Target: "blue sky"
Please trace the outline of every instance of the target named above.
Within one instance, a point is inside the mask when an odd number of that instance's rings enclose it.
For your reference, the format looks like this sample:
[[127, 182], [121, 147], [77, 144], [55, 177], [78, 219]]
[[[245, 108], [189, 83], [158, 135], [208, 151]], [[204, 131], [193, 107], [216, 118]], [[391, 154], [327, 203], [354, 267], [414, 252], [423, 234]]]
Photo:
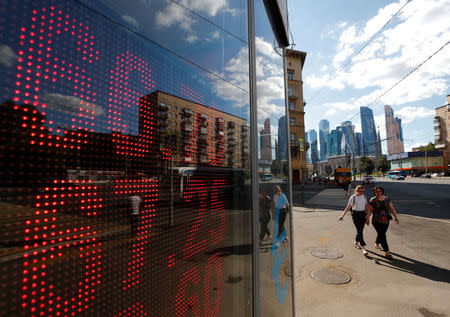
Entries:
[[[306, 130], [318, 128], [319, 120], [329, 119], [331, 129], [351, 118], [357, 131], [361, 131], [359, 111], [359, 107], [369, 105], [373, 110], [376, 123], [380, 130], [381, 136], [385, 136], [384, 111], [384, 104], [391, 105], [396, 116], [402, 118], [406, 151], [417, 145], [434, 142], [433, 120], [435, 108], [446, 104], [446, 95], [450, 94], [450, 43], [412, 74], [379, 99], [377, 98], [450, 40], [450, 0], [425, 0], [375, 1], [359, 0], [335, 1], [329, 0], [317, 1], [301, 0], [299, 1], [288, 1], [291, 33], [295, 44], [294, 49], [307, 52], [307, 56], [303, 71], [304, 97], [307, 103], [305, 110]], [[337, 71], [373, 36], [369, 43], [343, 70]], [[381, 27], [403, 6], [397, 16], [377, 34]]]

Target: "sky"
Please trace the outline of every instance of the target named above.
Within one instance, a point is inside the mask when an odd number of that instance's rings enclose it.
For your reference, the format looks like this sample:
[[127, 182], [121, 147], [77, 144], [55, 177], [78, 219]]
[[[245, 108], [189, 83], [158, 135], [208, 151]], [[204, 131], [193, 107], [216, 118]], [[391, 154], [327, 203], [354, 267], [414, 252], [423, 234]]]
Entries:
[[[406, 152], [416, 146], [434, 142], [433, 120], [435, 113], [434, 109], [447, 103], [447, 96], [450, 92], [450, 0], [415, 0], [385, 1], [347, 0], [344, 7], [341, 1], [331, 0], [314, 1], [306, 0], [288, 1], [290, 27], [294, 49], [307, 52], [303, 73], [304, 98], [307, 104], [305, 108], [305, 117], [306, 131], [314, 128], [317, 132], [320, 119], [328, 119], [332, 130], [343, 121], [351, 119], [357, 132], [361, 130], [359, 106], [368, 106], [373, 110], [376, 126], [380, 130], [381, 138], [385, 137], [384, 105], [388, 104], [393, 108], [395, 116], [401, 118]], [[423, 64], [398, 84], [401, 79], [422, 63]], [[383, 152], [386, 153], [386, 142], [383, 142]]]

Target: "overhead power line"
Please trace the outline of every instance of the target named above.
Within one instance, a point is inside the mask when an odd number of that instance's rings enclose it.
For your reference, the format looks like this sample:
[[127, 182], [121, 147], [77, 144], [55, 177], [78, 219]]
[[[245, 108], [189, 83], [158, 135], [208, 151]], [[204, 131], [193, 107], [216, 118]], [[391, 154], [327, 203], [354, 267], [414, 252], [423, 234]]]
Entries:
[[[428, 61], [432, 58], [449, 44], [450, 44], [450, 41], [448, 41], [427, 58], [419, 64], [412, 70], [409, 73], [404, 76], [392, 86], [386, 90], [380, 95], [367, 105], [365, 106], [369, 108], [372, 105], [382, 97], [394, 88], [401, 82], [412, 74], [421, 67]], [[359, 112], [354, 115], [354, 116], [347, 120], [350, 121], [354, 118], [360, 114], [360, 112]]]
[[[413, 0], [408, 0], [386, 23], [371, 36], [367, 42], [356, 51], [343, 65], [338, 68], [338, 69], [333, 75], [330, 80], [332, 80], [343, 70], [354, 61], [352, 60], [363, 51], [380, 33], [404, 8], [408, 3], [412, 1]], [[321, 93], [325, 87], [324, 85], [318, 92], [313, 95], [313, 97], [309, 100], [310, 104], [312, 99], [313, 100]]]

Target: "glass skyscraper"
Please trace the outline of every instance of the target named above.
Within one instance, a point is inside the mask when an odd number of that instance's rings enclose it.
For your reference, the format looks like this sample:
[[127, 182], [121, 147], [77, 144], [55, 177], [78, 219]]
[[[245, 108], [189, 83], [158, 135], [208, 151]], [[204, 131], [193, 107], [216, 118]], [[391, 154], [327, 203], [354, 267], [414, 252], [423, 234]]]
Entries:
[[357, 143], [354, 131], [354, 127], [351, 122], [352, 121], [345, 121], [341, 124], [340, 128], [342, 132], [341, 153], [341, 154], [346, 155], [357, 155]]
[[376, 138], [377, 138], [374, 119], [373, 112], [371, 108], [365, 107], [360, 107], [361, 124], [362, 132], [363, 150], [361, 154], [365, 155], [376, 156]]
[[319, 158], [318, 153], [317, 134], [315, 130], [313, 129], [308, 131], [308, 140], [310, 147], [309, 149], [310, 163], [314, 165], [318, 162]]
[[324, 161], [327, 160], [328, 155], [327, 154], [327, 138], [330, 131], [329, 127], [329, 123], [328, 120], [324, 119], [319, 122], [319, 133], [320, 153], [320, 161]]
[[327, 135], [327, 140], [328, 150], [327, 148], [328, 157], [338, 156], [341, 155], [341, 146], [342, 134], [341, 130], [338, 128], [333, 130], [332, 130], [328, 136]]
[[398, 117], [394, 117], [393, 109], [389, 105], [385, 105], [385, 115], [386, 133], [388, 148], [388, 155], [398, 154], [404, 152], [403, 135], [401, 125], [401, 121]]

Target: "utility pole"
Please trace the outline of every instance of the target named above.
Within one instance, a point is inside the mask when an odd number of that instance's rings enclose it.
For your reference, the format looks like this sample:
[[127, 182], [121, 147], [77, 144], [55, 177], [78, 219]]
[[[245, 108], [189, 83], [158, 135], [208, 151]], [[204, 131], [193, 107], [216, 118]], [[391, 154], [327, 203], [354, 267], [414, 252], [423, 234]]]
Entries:
[[428, 173], [427, 169], [428, 171], [427, 160], [427, 151], [426, 146], [424, 150], [425, 150], [425, 173], [426, 177]]
[[304, 146], [304, 142], [302, 138], [299, 138], [298, 140], [299, 152], [300, 168], [299, 166], [299, 174], [301, 189], [301, 198], [302, 204], [304, 204], [303, 181], [303, 158]]

